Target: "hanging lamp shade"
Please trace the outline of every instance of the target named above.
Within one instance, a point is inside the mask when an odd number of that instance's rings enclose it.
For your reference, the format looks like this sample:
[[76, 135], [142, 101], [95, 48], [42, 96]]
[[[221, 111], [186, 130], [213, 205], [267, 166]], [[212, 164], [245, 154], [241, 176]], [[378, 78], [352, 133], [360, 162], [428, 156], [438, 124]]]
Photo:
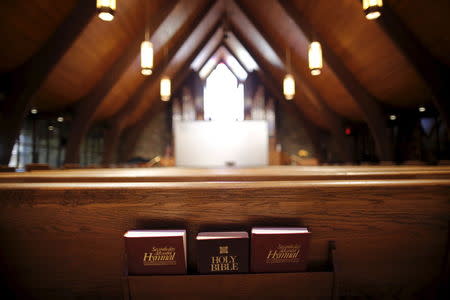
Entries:
[[146, 40], [141, 43], [141, 73], [146, 76], [148, 76], [152, 74], [153, 62], [153, 46], [151, 42], [147, 40]]
[[316, 76], [321, 74], [321, 70], [323, 66], [322, 51], [321, 45], [319, 42], [315, 41], [310, 44], [309, 49], [308, 55], [309, 63], [309, 67], [313, 76]]
[[111, 21], [114, 19], [114, 15], [116, 10], [116, 0], [97, 0], [96, 3], [97, 11], [99, 18], [105, 21]]
[[292, 74], [286, 74], [283, 81], [283, 92], [286, 99], [287, 100], [292, 100], [295, 94], [295, 82], [293, 77]]
[[171, 81], [169, 77], [166, 76], [162, 78], [160, 82], [160, 92], [161, 100], [164, 101], [169, 101], [171, 96]]
[[368, 20], [372, 20], [377, 18], [380, 17], [381, 13], [381, 9], [383, 5], [383, 1], [381, 0], [363, 0], [363, 7], [365, 15]]

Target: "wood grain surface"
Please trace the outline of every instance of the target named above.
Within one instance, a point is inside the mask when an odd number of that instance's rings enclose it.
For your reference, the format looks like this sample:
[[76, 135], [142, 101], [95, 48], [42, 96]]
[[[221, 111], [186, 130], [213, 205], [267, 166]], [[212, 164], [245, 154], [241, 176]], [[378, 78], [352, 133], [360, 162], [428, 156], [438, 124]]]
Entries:
[[175, 182], [208, 181], [273, 181], [322, 180], [381, 179], [441, 179], [450, 178], [450, 166], [437, 166], [432, 167], [422, 166], [310, 166], [269, 166], [271, 167], [251, 168], [205, 169], [171, 167], [165, 168], [127, 168], [83, 169], [38, 171], [19, 173], [0, 174], [0, 183], [27, 182]]
[[0, 224], [2, 276], [5, 290], [25, 298], [121, 298], [124, 248], [123, 233], [128, 229], [159, 228], [186, 228], [188, 232], [188, 271], [195, 271], [195, 245], [192, 238], [201, 230], [248, 230], [253, 226], [308, 226], [313, 233], [310, 260], [311, 267], [323, 264], [327, 259], [327, 242], [334, 239], [339, 250], [336, 255], [338, 282], [341, 294], [368, 297], [426, 297], [439, 277], [445, 253], [448, 234], [450, 179], [415, 179], [393, 180], [344, 180], [229, 182], [148, 182], [0, 183]]
[[[130, 300], [148, 299], [152, 298], [161, 299], [276, 299], [290, 299], [294, 298], [303, 299], [330, 299], [332, 294], [333, 272], [311, 272], [309, 273], [288, 273], [254, 274], [210, 275], [171, 276], [170, 280], [165, 276], [131, 276], [127, 278], [129, 289]], [[270, 287], [270, 289], [264, 287]]]

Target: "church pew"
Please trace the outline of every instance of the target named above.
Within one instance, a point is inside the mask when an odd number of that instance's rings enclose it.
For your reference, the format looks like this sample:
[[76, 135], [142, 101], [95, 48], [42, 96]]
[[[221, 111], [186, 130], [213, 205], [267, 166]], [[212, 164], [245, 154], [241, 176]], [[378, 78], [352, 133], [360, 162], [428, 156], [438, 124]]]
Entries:
[[337, 247], [337, 276], [341, 295], [404, 298], [429, 296], [439, 278], [447, 249], [450, 179], [378, 180], [354, 180], [227, 182], [188, 182], [50, 183], [0, 183], [0, 222], [1, 246], [0, 257], [4, 289], [31, 298], [101, 298], [121, 298], [124, 246], [122, 235], [127, 230], [135, 228], [184, 228], [188, 229], [189, 269], [193, 271], [195, 252], [194, 235], [201, 230], [227, 230], [248, 229], [252, 226], [308, 226], [313, 233], [310, 264], [319, 264], [327, 259], [327, 242], [335, 239]]
[[274, 166], [263, 168], [240, 168], [218, 169], [172, 168], [148, 168], [138, 169], [134, 168], [124, 169], [88, 169], [66, 170], [37, 171], [28, 173], [0, 174], [0, 182], [107, 182], [163, 182], [196, 181], [257, 181], [306, 180], [330, 180], [383, 179], [429, 179], [450, 178], [450, 166], [424, 166], [420, 167], [392, 166], [330, 166], [326, 167], [290, 166]]

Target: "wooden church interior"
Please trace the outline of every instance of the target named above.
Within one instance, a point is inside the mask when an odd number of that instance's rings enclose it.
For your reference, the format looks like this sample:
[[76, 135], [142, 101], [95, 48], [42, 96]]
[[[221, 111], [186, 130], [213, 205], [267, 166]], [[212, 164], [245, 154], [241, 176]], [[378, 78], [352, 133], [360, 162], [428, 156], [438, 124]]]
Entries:
[[[0, 3], [0, 204], [2, 283], [6, 295], [20, 299], [187, 298], [283, 298], [447, 299], [449, 276], [450, 108], [450, 2], [446, 0], [336, 0], [98, 0], [7, 0]], [[332, 267], [332, 275], [328, 281], [317, 275], [279, 274], [258, 277], [229, 275], [216, 281], [200, 276], [169, 276], [153, 279], [127, 277], [124, 271], [123, 233], [129, 229], [186, 228], [188, 233], [188, 272], [195, 273], [195, 244], [192, 237], [201, 230], [247, 230], [253, 226], [307, 226], [313, 233], [309, 263], [311, 271]], [[241, 134], [239, 147], [247, 147], [247, 157], [236, 160], [219, 156]], [[197, 127], [210, 132], [211, 145], [199, 144]], [[237, 114], [225, 115], [234, 96]], [[329, 263], [329, 241], [333, 241], [333, 264]], [[233, 83], [220, 90], [216, 86], [225, 86], [225, 76]], [[219, 164], [206, 160], [215, 153]]]

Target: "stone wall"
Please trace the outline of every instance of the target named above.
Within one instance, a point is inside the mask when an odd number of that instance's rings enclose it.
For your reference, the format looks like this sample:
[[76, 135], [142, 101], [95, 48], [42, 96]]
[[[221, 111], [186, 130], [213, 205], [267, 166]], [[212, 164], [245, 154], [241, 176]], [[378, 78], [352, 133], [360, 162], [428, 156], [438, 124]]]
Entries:
[[277, 116], [277, 125], [276, 132], [277, 136], [278, 144], [281, 144], [282, 151], [290, 155], [298, 155], [299, 150], [305, 150], [309, 153], [308, 158], [315, 158], [316, 156], [312, 143], [300, 119], [293, 113], [286, 110], [290, 109], [284, 105], [278, 105]]
[[151, 159], [158, 155], [163, 156], [165, 152], [167, 146], [172, 145], [172, 131], [170, 123], [168, 120], [168, 109], [162, 109], [157, 112], [145, 128], [139, 138], [132, 156], [133, 158], [139, 157], [147, 159]]

